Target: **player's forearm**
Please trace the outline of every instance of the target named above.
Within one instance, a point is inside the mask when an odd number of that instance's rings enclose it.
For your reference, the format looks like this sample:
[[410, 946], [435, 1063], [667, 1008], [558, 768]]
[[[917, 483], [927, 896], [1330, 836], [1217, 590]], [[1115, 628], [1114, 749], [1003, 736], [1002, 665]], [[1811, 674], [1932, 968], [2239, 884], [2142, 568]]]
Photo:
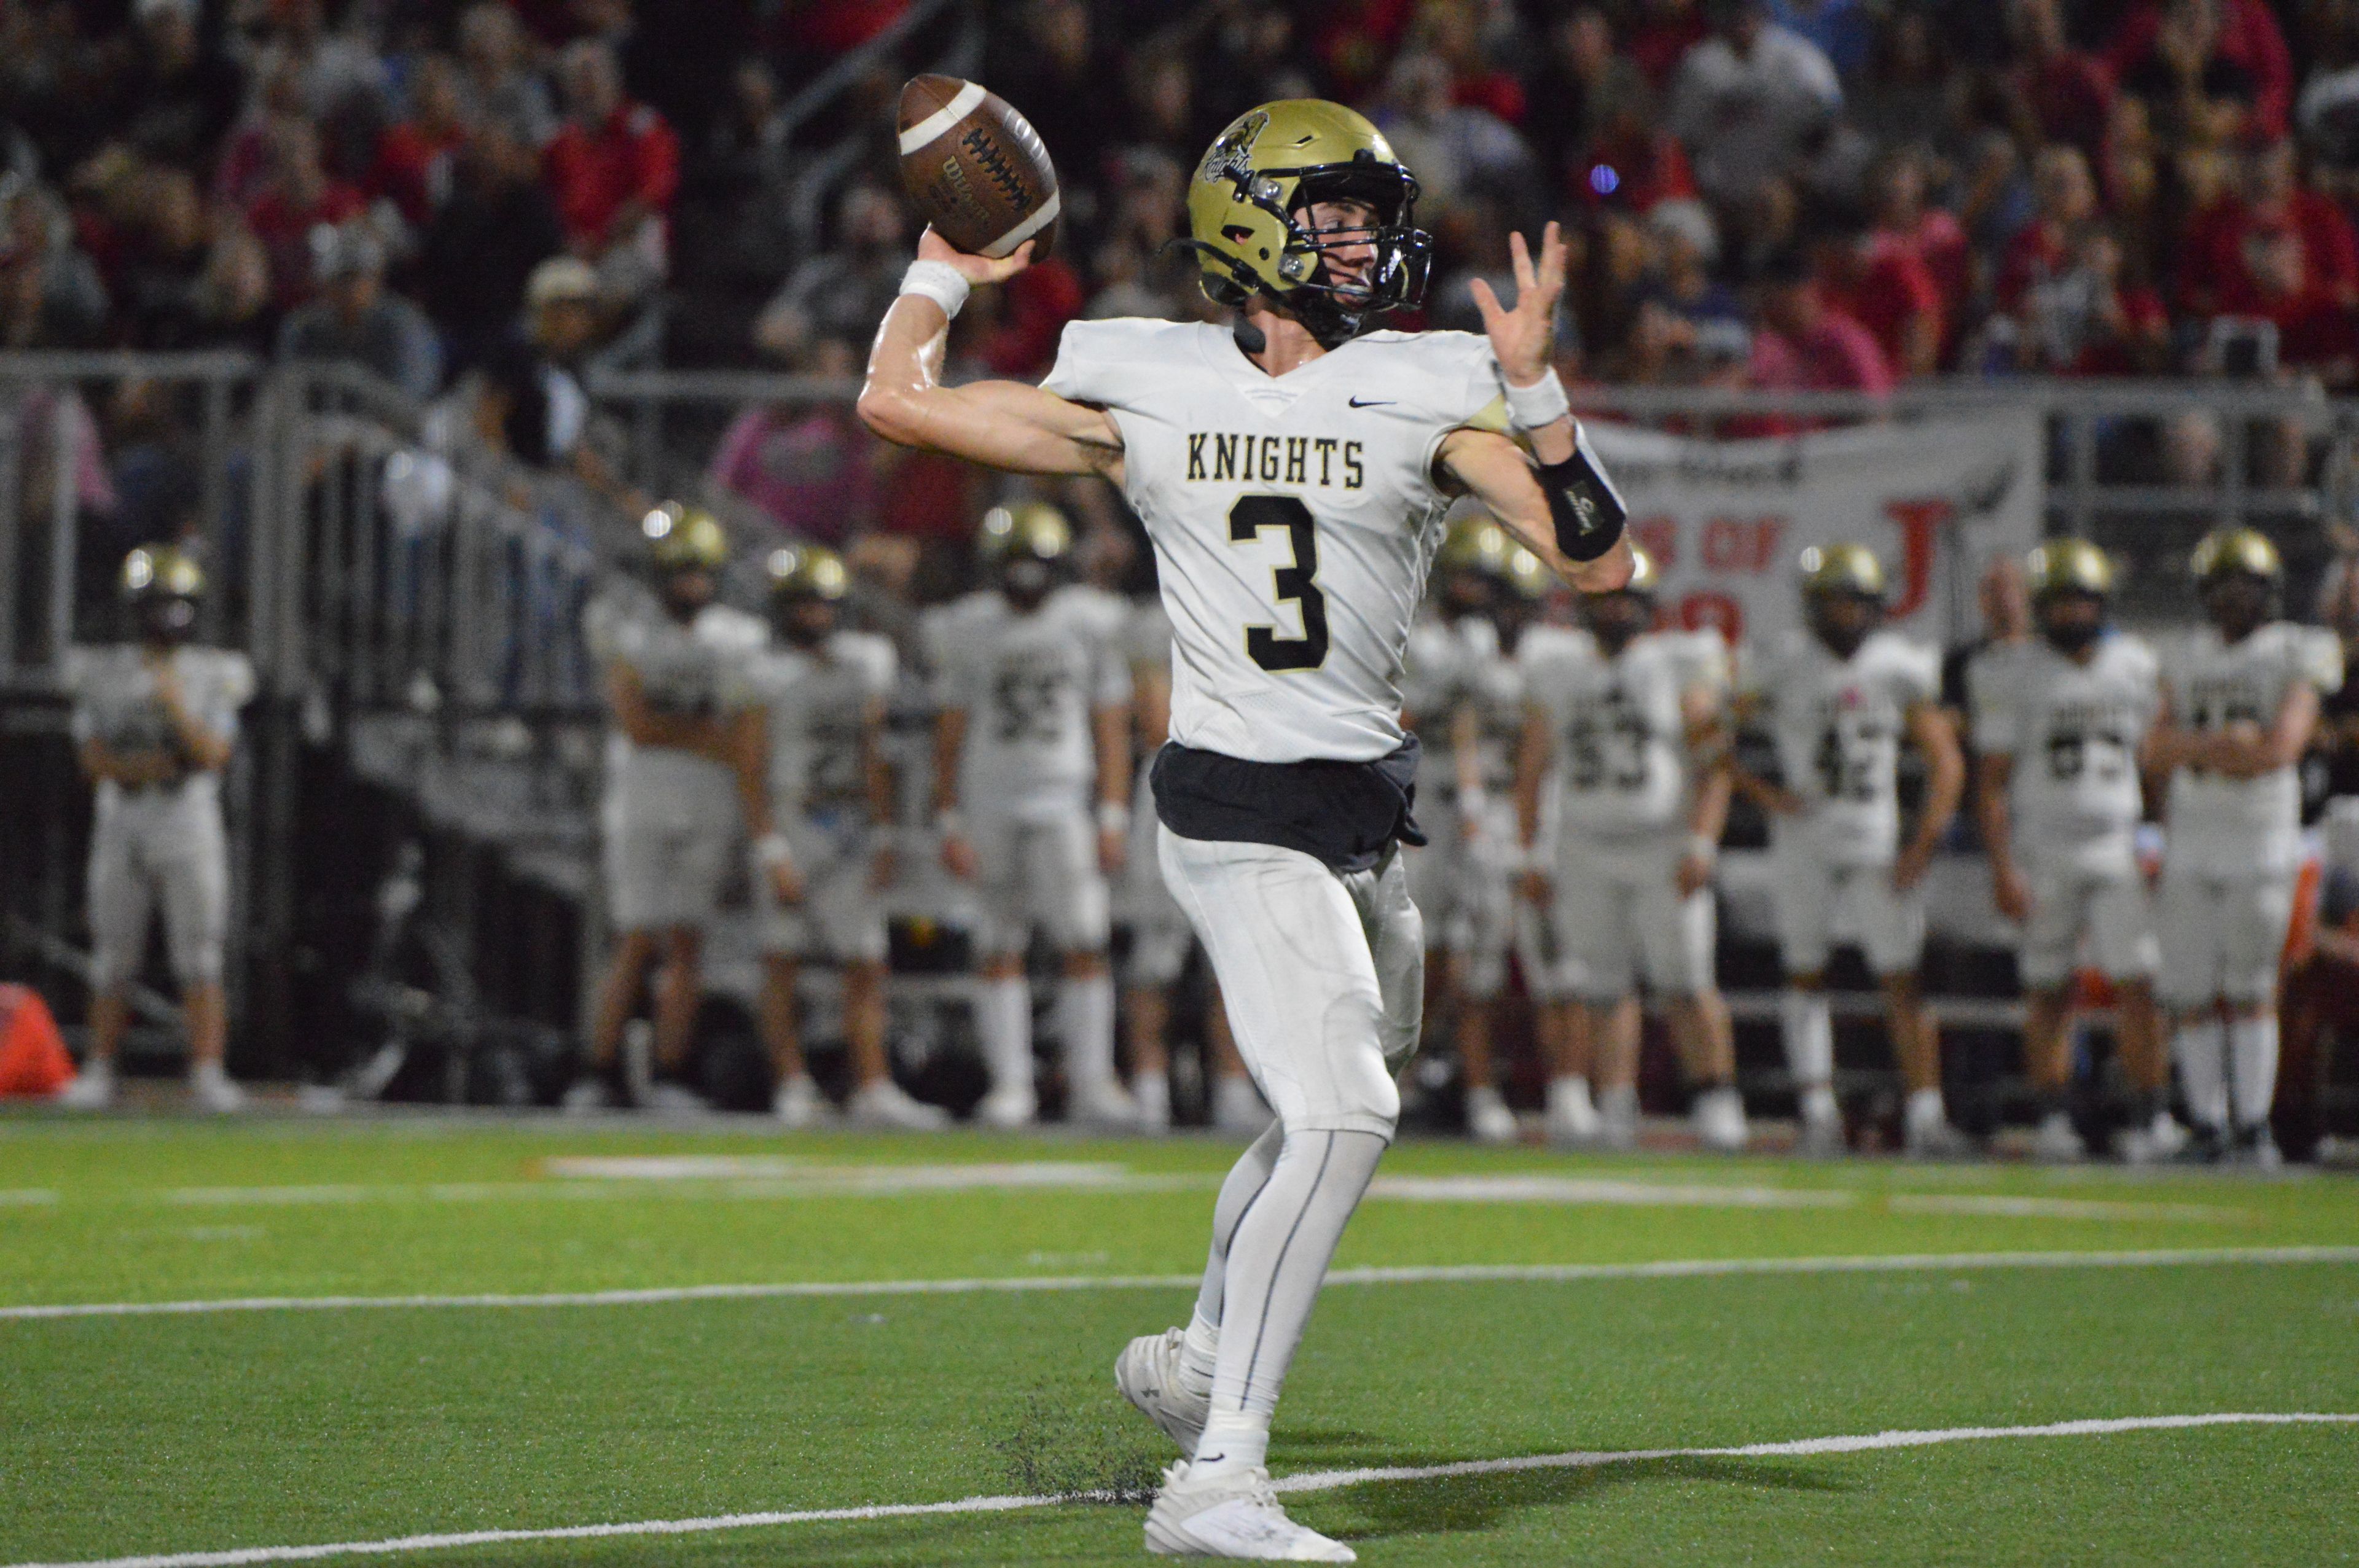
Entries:
[[1454, 784], [1462, 797], [1472, 798], [1483, 793], [1479, 751], [1480, 745], [1480, 721], [1471, 705], [1461, 705], [1451, 716], [1451, 731], [1455, 776]]
[[1127, 810], [1131, 790], [1131, 773], [1128, 740], [1131, 724], [1130, 709], [1126, 705], [1097, 709], [1093, 714], [1094, 744], [1097, 764], [1097, 795], [1100, 806], [1121, 811]]
[[1927, 759], [1928, 773], [1926, 796], [1916, 836], [1927, 850], [1939, 842], [1954, 822], [1963, 796], [1966, 772], [1962, 750], [1945, 713], [1930, 706], [1919, 713], [1916, 720], [1918, 747]]
[[1688, 827], [1691, 840], [1701, 844], [1718, 845], [1725, 830], [1732, 792], [1733, 771], [1724, 762], [1701, 775], [1696, 787], [1689, 816]]
[[198, 771], [216, 771], [226, 765], [233, 752], [233, 742], [188, 712], [183, 705], [175, 699], [166, 702], [165, 710], [171, 723], [182, 754], [190, 767]]
[[740, 713], [729, 728], [729, 758], [747, 834], [757, 840], [772, 833], [775, 825], [768, 796], [766, 715], [757, 708]]
[[960, 803], [960, 772], [968, 717], [963, 709], [943, 709], [937, 717], [935, 732], [933, 811], [937, 817], [958, 809]]
[[125, 787], [136, 788], [171, 779], [180, 772], [180, 759], [173, 753], [158, 751], [128, 752], [117, 750], [95, 740], [83, 744], [80, 759], [84, 773], [95, 782], [111, 782]]
[[1545, 719], [1535, 714], [1528, 718], [1517, 745], [1514, 790], [1519, 843], [1527, 849], [1538, 841], [1542, 789], [1546, 774], [1548, 735]]
[[891, 825], [895, 816], [895, 781], [893, 768], [882, 743], [882, 718], [871, 721], [864, 728], [861, 745], [863, 780], [872, 827], [884, 827]]
[[886, 312], [875, 341], [856, 412], [877, 436], [904, 446], [923, 446], [927, 400], [942, 391], [937, 376], [945, 352], [950, 318], [940, 303], [922, 296], [903, 295]]
[[1978, 777], [1974, 809], [1978, 828], [1995, 871], [2011, 870], [2015, 864], [2012, 838], [2012, 814], [2007, 794], [2012, 759], [2009, 755], [1985, 756]]

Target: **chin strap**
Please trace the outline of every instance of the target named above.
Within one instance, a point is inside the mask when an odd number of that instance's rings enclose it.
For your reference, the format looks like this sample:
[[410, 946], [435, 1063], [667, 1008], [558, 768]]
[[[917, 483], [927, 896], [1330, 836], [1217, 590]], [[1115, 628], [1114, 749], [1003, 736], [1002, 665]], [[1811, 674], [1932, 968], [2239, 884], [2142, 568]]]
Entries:
[[1601, 558], [1621, 539], [1628, 509], [1588, 443], [1586, 433], [1576, 425], [1575, 451], [1561, 462], [1539, 465], [1536, 473], [1549, 506], [1558, 549], [1570, 559], [1585, 562]]

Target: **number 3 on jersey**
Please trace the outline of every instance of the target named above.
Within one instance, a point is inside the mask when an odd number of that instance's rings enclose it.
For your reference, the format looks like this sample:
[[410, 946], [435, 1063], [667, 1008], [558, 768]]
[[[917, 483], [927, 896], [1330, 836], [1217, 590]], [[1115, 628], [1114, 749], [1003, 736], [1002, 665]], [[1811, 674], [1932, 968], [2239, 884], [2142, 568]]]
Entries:
[[1272, 572], [1277, 601], [1298, 600], [1303, 636], [1282, 638], [1271, 625], [1257, 625], [1245, 628], [1246, 653], [1260, 668], [1274, 672], [1313, 670], [1321, 666], [1329, 650], [1329, 633], [1323, 592], [1314, 583], [1318, 564], [1316, 525], [1308, 506], [1299, 498], [1282, 495], [1248, 495], [1238, 498], [1228, 515], [1231, 543], [1249, 543], [1269, 529], [1285, 529], [1289, 535], [1292, 561]]

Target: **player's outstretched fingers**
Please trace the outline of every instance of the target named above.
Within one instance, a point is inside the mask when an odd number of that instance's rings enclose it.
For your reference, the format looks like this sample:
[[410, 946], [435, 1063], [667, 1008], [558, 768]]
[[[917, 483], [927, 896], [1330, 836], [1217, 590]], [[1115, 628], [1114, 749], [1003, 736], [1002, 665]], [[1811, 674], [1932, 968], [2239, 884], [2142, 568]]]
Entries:
[[1027, 240], [1006, 257], [995, 259], [961, 252], [929, 224], [919, 236], [918, 252], [919, 259], [947, 262], [955, 267], [971, 284], [979, 285], [1001, 282], [1026, 269], [1030, 264], [1035, 242]]
[[1537, 286], [1538, 281], [1529, 248], [1520, 231], [1514, 231], [1509, 237], [1513, 271], [1518, 290], [1518, 308], [1522, 307]]
[[1486, 332], [1492, 331], [1495, 323], [1507, 315], [1487, 281], [1480, 276], [1471, 280], [1469, 287]]

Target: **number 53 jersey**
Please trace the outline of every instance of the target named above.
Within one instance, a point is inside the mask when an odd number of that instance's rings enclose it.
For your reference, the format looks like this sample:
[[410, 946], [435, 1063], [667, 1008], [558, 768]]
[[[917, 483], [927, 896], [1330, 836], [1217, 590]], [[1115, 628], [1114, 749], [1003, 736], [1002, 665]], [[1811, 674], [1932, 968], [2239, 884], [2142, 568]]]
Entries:
[[1070, 588], [1058, 591], [1030, 613], [1019, 612], [997, 591], [974, 592], [940, 612], [927, 628], [936, 700], [941, 708], [963, 710], [968, 718], [961, 765], [960, 799], [969, 813], [1048, 822], [1086, 812], [1095, 777], [1093, 712], [1130, 701], [1129, 668], [1101, 635], [1101, 628], [1083, 598]]
[[2011, 793], [2019, 838], [2032, 854], [2064, 852], [2117, 838], [2123, 849], [2143, 810], [2136, 753], [2159, 706], [2157, 658], [2147, 643], [2133, 636], [2113, 632], [2100, 640], [2084, 665], [2039, 643], [1990, 647], [1968, 669], [1975, 745], [1981, 752], [2012, 754]]
[[1806, 804], [1806, 814], [1790, 828], [1782, 818], [1775, 826], [1779, 834], [1799, 830], [1818, 857], [1843, 867], [1888, 865], [1897, 854], [1900, 821], [1897, 784], [1899, 753], [1908, 712], [1939, 695], [1940, 667], [1937, 652], [1889, 630], [1873, 633], [1845, 659], [1805, 629], [1787, 629], [1747, 662], [1741, 683], [1748, 697], [1758, 704], [1777, 749], [1784, 786]]
[[1554, 742], [1552, 772], [1559, 795], [1561, 828], [1568, 838], [1640, 841], [1683, 832], [1690, 790], [1685, 698], [1699, 690], [1717, 702], [1726, 699], [1728, 651], [1717, 632], [1658, 632], [1642, 634], [1611, 656], [1586, 632], [1534, 629], [1525, 634], [1519, 655], [1528, 708], [1544, 719]]
[[1124, 438], [1125, 494], [1156, 545], [1163, 599], [1174, 628], [1172, 741], [1249, 762], [1371, 761], [1400, 748], [1402, 655], [1451, 500], [1435, 483], [1433, 462], [1442, 438], [1462, 426], [1506, 430], [1501, 375], [1486, 338], [1463, 332], [1369, 332], [1277, 378], [1246, 359], [1226, 327], [1117, 319], [1069, 324], [1047, 390], [1108, 411]]

